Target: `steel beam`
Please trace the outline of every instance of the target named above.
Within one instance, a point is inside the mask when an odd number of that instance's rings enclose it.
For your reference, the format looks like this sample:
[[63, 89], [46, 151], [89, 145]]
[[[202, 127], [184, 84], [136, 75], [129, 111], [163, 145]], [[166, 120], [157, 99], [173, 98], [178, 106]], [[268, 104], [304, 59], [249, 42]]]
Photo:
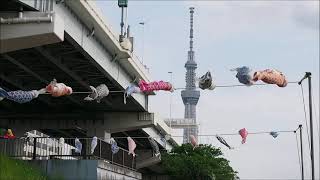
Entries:
[[[83, 38], [87, 45], [83, 45], [79, 44], [79, 40], [77, 34], [82, 32], [76, 32], [71, 33], [73, 34], [65, 34], [65, 39], [77, 49], [84, 57], [88, 59], [91, 64], [98, 68], [99, 71], [106, 77], [115, 83], [115, 86], [121, 89], [125, 89], [129, 85], [132, 80], [128, 74], [121, 66], [120, 68], [119, 62], [111, 63], [111, 54], [97, 44], [94, 40], [90, 39], [85, 36]], [[137, 105], [143, 107], [146, 111], [148, 107], [146, 96], [141, 94], [135, 94], [131, 97], [136, 100], [134, 101]], [[74, 26], [78, 26], [78, 24], [74, 24]], [[82, 25], [81, 24], [79, 28], [80, 30]], [[69, 33], [67, 29], [66, 32]]]
[[15, 59], [7, 54], [3, 54], [2, 57], [8, 60], [19, 67], [20, 68], [24, 70], [26, 72], [30, 74], [34, 77], [36, 78], [46, 85], [50, 82], [46, 80], [42, 78], [42, 77], [35, 73], [30, 69], [21, 63], [19, 62]]
[[[34, 72], [30, 69], [12, 57], [7, 54], [3, 54], [2, 57], [8, 60], [19, 67], [20, 68], [22, 69], [33, 76], [34, 77], [40, 81], [46, 84], [46, 85], [50, 83], [50, 82], [43, 78], [41, 76]], [[82, 106], [82, 104], [78, 102], [78, 101], [73, 98], [69, 96], [65, 96], [74, 103], [75, 103], [80, 106]], [[19, 88], [23, 89], [23, 88], [16, 86]]]
[[[2, 74], [0, 74], [0, 78], [7, 82], [7, 83], [11, 84], [16, 87], [22, 90], [26, 90], [25, 87], [16, 81], [15, 81], [9, 77]], [[43, 102], [43, 103], [47, 104], [47, 105], [52, 107], [53, 105], [53, 104], [45, 100], [40, 97], [38, 97], [39, 101]]]
[[[48, 59], [48, 60], [54, 64], [63, 71], [75, 80], [82, 86], [86, 89], [90, 91], [92, 91], [91, 90], [88, 83], [82, 80], [82, 78], [78, 76], [78, 75], [67, 67], [62, 63], [55, 57], [51, 55], [49, 51], [46, 50], [42, 47], [38, 47], [34, 48], [36, 50], [43, 56]], [[105, 99], [106, 104], [108, 104], [110, 106], [113, 104], [110, 101], [106, 100]]]
[[67, 67], [57, 59], [53, 56], [46, 50], [42, 47], [38, 47], [34, 48], [36, 50], [43, 56], [48, 59], [48, 60], [54, 64], [63, 71], [75, 80], [85, 88], [88, 90], [91, 90], [86, 82], [82, 80], [79, 76]]

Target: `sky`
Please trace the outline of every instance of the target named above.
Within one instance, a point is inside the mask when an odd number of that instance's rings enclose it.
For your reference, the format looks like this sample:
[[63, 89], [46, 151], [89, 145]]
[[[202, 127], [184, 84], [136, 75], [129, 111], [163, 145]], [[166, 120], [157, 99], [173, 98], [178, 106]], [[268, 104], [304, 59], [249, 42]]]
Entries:
[[[194, 41], [195, 57], [198, 64], [197, 78], [210, 69], [216, 85], [239, 84], [234, 73], [230, 69], [244, 65], [248, 66], [254, 71], [270, 68], [282, 71], [289, 81], [299, 81], [307, 71], [312, 72], [314, 111], [314, 121], [316, 176], [319, 180], [319, 10], [319, 1], [172, 1], [129, 1], [128, 16], [128, 23], [131, 27], [131, 34], [135, 39], [134, 52], [149, 69], [153, 80], [163, 80], [170, 81], [169, 71], [173, 71], [173, 84], [177, 89], [185, 86], [185, 70], [184, 65], [186, 61], [189, 42], [189, 7], [195, 7], [194, 22]], [[231, 88], [217, 88], [212, 91], [206, 90], [201, 92], [201, 96], [197, 106], [197, 120], [200, 125], [200, 134], [208, 134], [237, 133], [239, 129], [245, 128], [250, 132], [281, 130], [295, 130], [299, 124], [303, 124], [304, 167], [307, 180], [311, 177], [310, 166], [309, 146], [306, 128], [306, 121], [309, 125], [309, 119], [305, 120], [301, 91], [301, 87], [296, 84], [289, 84], [286, 88], [281, 88], [272, 85], [266, 86], [239, 87]], [[268, 134], [258, 135], [249, 135], [246, 143], [242, 145], [240, 136], [223, 136], [235, 150], [230, 150], [223, 146], [213, 137], [200, 137], [199, 142], [210, 144], [220, 148], [241, 179], [297, 179], [301, 177], [297, 150], [296, 135], [292, 133], [282, 133], [275, 139]], [[184, 114], [184, 108], [179, 89], [171, 94], [167, 92], [159, 92], [154, 96], [149, 97], [150, 111], [159, 113], [165, 118], [169, 118], [170, 96], [172, 97], [172, 118], [182, 118]], [[100, 0], [95, 2], [104, 15], [105, 20], [111, 27], [114, 33], [120, 33], [120, 10], [117, 5], [117, 1]], [[303, 84], [307, 104], [307, 80]], [[182, 131], [177, 130], [173, 135], [182, 135]], [[144, 26], [138, 22], [145, 22]]]

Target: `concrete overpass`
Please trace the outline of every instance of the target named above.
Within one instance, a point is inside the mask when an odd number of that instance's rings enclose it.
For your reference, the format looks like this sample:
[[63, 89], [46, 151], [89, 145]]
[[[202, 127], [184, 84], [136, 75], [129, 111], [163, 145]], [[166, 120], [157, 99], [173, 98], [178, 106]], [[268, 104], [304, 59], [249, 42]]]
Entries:
[[[149, 72], [132, 52], [120, 44], [117, 34], [111, 30], [93, 1], [83, 0], [0, 0], [0, 87], [9, 90], [30, 90], [43, 88], [54, 78], [72, 87], [74, 92], [81, 92], [90, 91], [89, 85], [96, 86], [100, 84], [106, 84], [110, 90], [121, 93], [112, 93], [100, 103], [83, 101], [85, 94], [74, 94], [70, 96], [55, 98], [48, 95], [42, 95], [28, 103], [20, 104], [6, 100], [0, 101], [0, 127], [11, 127], [18, 137], [28, 130], [36, 129], [53, 136], [75, 136], [79, 137], [92, 136], [98, 136], [107, 139], [111, 136], [128, 136], [155, 137], [161, 149], [170, 149], [175, 142], [172, 138], [166, 143], [159, 140], [171, 131], [161, 118], [155, 114], [148, 112], [148, 96], [143, 94], [134, 94], [124, 105], [122, 92], [133, 80], [142, 79], [149, 82], [151, 78]], [[151, 148], [146, 138], [137, 140], [138, 150], [142, 152]], [[125, 142], [119, 143], [125, 146]]]

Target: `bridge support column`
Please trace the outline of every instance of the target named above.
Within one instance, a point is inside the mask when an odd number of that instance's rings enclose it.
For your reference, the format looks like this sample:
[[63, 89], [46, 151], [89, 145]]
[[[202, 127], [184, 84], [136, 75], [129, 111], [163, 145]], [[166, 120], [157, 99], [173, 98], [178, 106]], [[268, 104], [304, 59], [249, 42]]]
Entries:
[[140, 155], [138, 156], [137, 161], [137, 169], [143, 168], [145, 167], [149, 167], [153, 166], [157, 164], [161, 161], [161, 157], [159, 155], [158, 157], [153, 155], [153, 153], [151, 149], [149, 150], [150, 149], [146, 149], [144, 150], [137, 150], [136, 153]]
[[108, 142], [109, 142], [109, 141], [111, 137], [111, 133], [106, 131], [105, 129], [97, 128], [92, 128], [94, 129], [90, 129], [87, 131], [87, 135], [90, 137], [97, 136], [97, 137], [102, 139]]

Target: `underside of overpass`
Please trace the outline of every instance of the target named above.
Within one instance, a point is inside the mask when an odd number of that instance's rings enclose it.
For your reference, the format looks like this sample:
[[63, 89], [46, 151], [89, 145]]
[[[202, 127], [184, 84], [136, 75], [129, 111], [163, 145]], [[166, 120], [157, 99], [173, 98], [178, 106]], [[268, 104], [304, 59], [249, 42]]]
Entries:
[[[136, 137], [137, 151], [140, 155], [137, 160], [141, 162], [140, 169], [144, 171], [157, 171], [154, 165], [160, 161], [158, 157], [154, 159], [151, 145], [147, 138], [151, 136], [155, 137], [161, 151], [165, 151], [167, 147], [162, 138], [169, 132], [166, 123], [157, 122], [153, 114], [148, 112], [148, 96], [144, 94], [133, 95], [124, 102], [124, 89], [133, 81], [139, 79], [150, 81], [148, 73], [133, 59], [134, 55], [122, 50], [118, 41], [114, 39], [106, 29], [97, 17], [93, 18], [92, 11], [89, 7], [90, 2], [81, 0], [77, 1], [35, 0], [0, 0], [0, 18], [16, 18], [22, 6], [25, 16], [31, 17], [47, 15], [39, 10], [39, 1], [49, 3], [40, 7], [53, 12], [53, 22], [39, 23], [41, 22], [14, 24], [0, 22], [0, 87], [7, 91], [24, 90], [38, 90], [45, 87], [54, 79], [71, 87], [74, 93], [69, 96], [59, 97], [53, 97], [48, 94], [39, 95], [39, 97], [27, 103], [21, 104], [5, 99], [0, 102], [0, 127], [12, 128], [19, 137], [25, 132], [36, 129], [52, 137], [88, 137], [97, 136], [101, 138], [114, 137], [121, 148], [128, 149], [127, 139], [118, 137]], [[101, 84], [106, 84], [111, 93], [99, 103], [92, 101], [83, 101], [90, 91], [89, 85], [96, 87]], [[90, 34], [90, 28], [95, 29], [94, 35]], [[176, 144], [172, 140], [168, 145]]]
[[[74, 46], [75, 42], [69, 43], [73, 39], [65, 33], [65, 41], [53, 44], [1, 54], [0, 59], [0, 85], [3, 89], [10, 90], [37, 90], [43, 88], [51, 82], [55, 78], [58, 82], [62, 82], [71, 87], [75, 93], [70, 96], [56, 98], [49, 95], [40, 95], [40, 97], [26, 104], [20, 104], [7, 100], [3, 100], [0, 105], [2, 106], [0, 112], [37, 112], [41, 113], [58, 112], [80, 112], [93, 110], [98, 111], [145, 111], [142, 107], [131, 98], [128, 99], [126, 104], [123, 103], [123, 93], [124, 89], [120, 88], [116, 81], [105, 75], [97, 66], [93, 60], [86, 58], [83, 54], [84, 50]], [[97, 86], [100, 84], [106, 84], [111, 92], [108, 97], [104, 98], [100, 104], [94, 101], [89, 102], [82, 100], [90, 93], [84, 94], [75, 94], [78, 92], [90, 92], [89, 86]]]
[[2, 0], [0, 3], [0, 11], [19, 11], [21, 6], [26, 11], [33, 11], [34, 9], [24, 4], [20, 3], [18, 2], [20, 1], [12, 0]]
[[[5, 115], [15, 114], [15, 121], [31, 119], [36, 120], [44, 120], [46, 116], [54, 115], [64, 113], [82, 113], [86, 112], [90, 114], [112, 112], [146, 112], [147, 102], [147, 96], [142, 97], [146, 103], [142, 103], [131, 97], [128, 98], [125, 105], [123, 92], [124, 88], [130, 83], [124, 84], [123, 78], [126, 77], [133, 80], [136, 76], [125, 69], [123, 64], [113, 59], [114, 51], [108, 47], [104, 47], [101, 50], [106, 52], [104, 62], [110, 62], [103, 65], [99, 64], [93, 56], [86, 51], [95, 47], [84, 46], [82, 42], [94, 43], [96, 47], [102, 47], [101, 40], [94, 36], [89, 36], [85, 34], [86, 27], [83, 21], [79, 21], [72, 10], [65, 3], [57, 4], [54, 0], [42, 1], [36, 0], [32, 1], [2, 0], [0, 3], [0, 16], [5, 18], [18, 17], [18, 12], [23, 9], [24, 16], [34, 17], [36, 13], [44, 13], [38, 11], [37, 7], [46, 7], [46, 9], [54, 10], [53, 5], [69, 15], [70, 22], [75, 19], [82, 31], [81, 41], [75, 39], [72, 37], [79, 37], [75, 34], [71, 35], [67, 32], [67, 25], [62, 23], [69, 18], [59, 19], [56, 11], [52, 23], [32, 23], [4, 24], [2, 21], [0, 29], [1, 35], [1, 40], [0, 69], [0, 87], [8, 91], [21, 90], [38, 90], [45, 87], [54, 79], [67, 85], [72, 87], [74, 93], [69, 96], [59, 97], [53, 97], [49, 94], [39, 95], [39, 97], [27, 103], [21, 104], [5, 99], [0, 102], [0, 111], [1, 119], [5, 119]], [[90, 90], [89, 86], [97, 86], [101, 84], [106, 84], [111, 93], [99, 103], [92, 101], [84, 101], [83, 99], [89, 94]], [[81, 130], [77, 127], [69, 126], [55, 131], [61, 135], [71, 135], [84, 136], [87, 129]], [[58, 39], [52, 40], [52, 34], [58, 33], [57, 29], [63, 29], [59, 42], [52, 43]], [[27, 118], [20, 116], [25, 114], [40, 114], [44, 117], [35, 116]], [[69, 31], [72, 32], [78, 28], [71, 25]], [[106, 65], [111, 66], [112, 73], [107, 71]], [[46, 27], [59, 26], [53, 28], [53, 32]], [[66, 118], [60, 118], [66, 121], [71, 120]], [[110, 45], [115, 42], [110, 42], [105, 43]], [[86, 121], [92, 121], [88, 117]], [[51, 32], [50, 36], [46, 31]], [[13, 47], [7, 48], [10, 44]], [[34, 8], [29, 6], [34, 4]], [[8, 122], [6, 126], [11, 125]], [[5, 124], [3, 120], [1, 124]], [[48, 41], [43, 42], [43, 39]]]

